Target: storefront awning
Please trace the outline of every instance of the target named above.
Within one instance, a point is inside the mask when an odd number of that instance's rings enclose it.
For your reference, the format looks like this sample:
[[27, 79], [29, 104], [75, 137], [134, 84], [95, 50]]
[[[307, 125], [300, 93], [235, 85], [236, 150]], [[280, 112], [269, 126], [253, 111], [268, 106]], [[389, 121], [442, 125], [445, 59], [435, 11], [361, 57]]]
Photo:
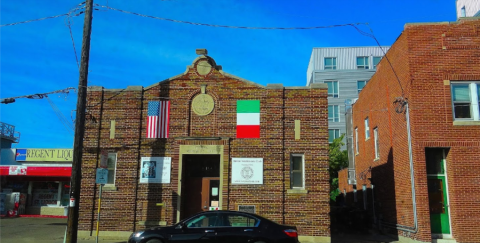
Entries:
[[72, 167], [64, 167], [54, 166], [56, 167], [42, 166], [0, 166], [0, 176], [34, 176], [53, 177], [51, 176], [60, 177], [70, 177], [71, 175]]

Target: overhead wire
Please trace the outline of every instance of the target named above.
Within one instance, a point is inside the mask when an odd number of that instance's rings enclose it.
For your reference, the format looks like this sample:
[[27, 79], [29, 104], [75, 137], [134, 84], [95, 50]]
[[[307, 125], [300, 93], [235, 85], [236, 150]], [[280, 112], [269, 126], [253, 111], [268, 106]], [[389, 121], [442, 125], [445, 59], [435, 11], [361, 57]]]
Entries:
[[302, 30], [319, 29], [339, 27], [353, 26], [363, 24], [365, 23], [356, 23], [340, 24], [324, 26], [299, 27], [263, 27], [241, 26], [235, 26], [225, 25], [211, 24], [194, 22], [179, 20], [172, 19], [143, 14], [115, 8], [108, 6], [101, 5], [95, 4], [96, 7], [104, 8], [124, 13], [149, 18], [161, 20], [173, 22], [187, 24], [200, 26], [215, 27], [222, 28], [245, 29], [273, 30]]
[[74, 52], [77, 65], [78, 68], [80, 69], [79, 61], [78, 58], [75, 45], [74, 39], [71, 26], [73, 21], [71, 21], [73, 17], [76, 17], [82, 14], [83, 14], [83, 10], [77, 13], [74, 13], [79, 10], [85, 9], [85, 6], [81, 6], [85, 4], [85, 2], [81, 2], [76, 8], [72, 8], [67, 14], [67, 16], [65, 19], [65, 25], [68, 27], [70, 35], [72, 42]]
[[11, 26], [16, 25], [28, 23], [33, 22], [40, 21], [48, 19], [52, 19], [68, 15], [68, 13], [64, 13], [66, 14], [55, 15], [55, 16], [44, 17], [42, 18], [29, 20], [17, 22], [1, 25], [0, 26], [1, 27]]
[[66, 129], [69, 132], [73, 135], [74, 129], [73, 125], [67, 120], [63, 114], [52, 100], [47, 96], [45, 96], [45, 97], [59, 119], [62, 124]]

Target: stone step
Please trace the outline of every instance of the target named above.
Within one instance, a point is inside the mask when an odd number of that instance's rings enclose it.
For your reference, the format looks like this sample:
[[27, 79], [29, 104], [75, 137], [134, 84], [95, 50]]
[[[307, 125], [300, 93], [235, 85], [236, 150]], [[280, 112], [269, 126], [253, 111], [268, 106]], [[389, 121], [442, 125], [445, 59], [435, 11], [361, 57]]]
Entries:
[[433, 238], [432, 243], [456, 243], [456, 240], [454, 239], [434, 239]]

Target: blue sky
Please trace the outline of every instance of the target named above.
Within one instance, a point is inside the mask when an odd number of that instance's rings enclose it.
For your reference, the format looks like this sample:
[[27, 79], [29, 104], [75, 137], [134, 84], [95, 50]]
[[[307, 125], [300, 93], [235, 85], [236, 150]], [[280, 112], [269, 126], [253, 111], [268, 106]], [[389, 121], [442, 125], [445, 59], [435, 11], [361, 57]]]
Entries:
[[[107, 88], [124, 88], [130, 85], [140, 85], [146, 87], [173, 76], [183, 73], [196, 57], [195, 48], [208, 48], [209, 54], [226, 72], [263, 85], [270, 83], [281, 83], [285, 86], [303, 86], [306, 82], [306, 72], [311, 52], [313, 47], [375, 46], [374, 40], [361, 35], [353, 27], [344, 27], [308, 30], [255, 30], [219, 28], [178, 23], [147, 18], [98, 7], [93, 14], [93, 22], [88, 85], [103, 86]], [[456, 21], [455, 0], [404, 0], [400, 1], [382, 0], [371, 0], [361, 1], [345, 0], [329, 1], [299, 0], [293, 1], [241, 0], [140, 0], [134, 1], [94, 0], [96, 4], [146, 15], [200, 23], [235, 26], [268, 27], [300, 27], [323, 26], [352, 23], [369, 23], [381, 45], [391, 45], [401, 33], [405, 23]], [[61, 17], [0, 28], [0, 98], [6, 98], [53, 91], [78, 86], [79, 73], [67, 20], [65, 16]], [[73, 131], [64, 127], [47, 99], [24, 99], [12, 103], [0, 105], [1, 121], [15, 126], [21, 137], [15, 148], [73, 148]], [[66, 0], [44, 1], [13, 0], [0, 2], [1, 25], [22, 21], [64, 14], [77, 6], [81, 1]], [[73, 123], [76, 105], [76, 92], [68, 95], [50, 95], [49, 98], [69, 122]], [[70, 19], [78, 59], [80, 55], [84, 14]], [[369, 32], [368, 27], [360, 26], [362, 30]]]

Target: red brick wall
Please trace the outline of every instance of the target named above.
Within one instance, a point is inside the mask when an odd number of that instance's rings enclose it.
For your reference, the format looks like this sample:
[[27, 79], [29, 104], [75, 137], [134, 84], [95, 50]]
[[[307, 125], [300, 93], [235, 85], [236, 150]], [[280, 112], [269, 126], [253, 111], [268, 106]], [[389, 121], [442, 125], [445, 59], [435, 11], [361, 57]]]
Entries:
[[[453, 125], [450, 85], [445, 85], [444, 80], [454, 81], [459, 80], [471, 81], [480, 80], [480, 20], [469, 20], [456, 23], [422, 24], [406, 25], [405, 30], [386, 55], [394, 67], [398, 80], [386, 59], [382, 60], [376, 73], [361, 92], [358, 100], [353, 107], [354, 127], [358, 127], [359, 135], [359, 153], [355, 158], [358, 188], [363, 184], [369, 185], [369, 177], [375, 185], [376, 210], [385, 221], [409, 226], [413, 226], [413, 216], [406, 120], [405, 114], [396, 112], [395, 98], [402, 96], [408, 98], [412, 139], [417, 210], [419, 229], [417, 234], [408, 234], [402, 231], [397, 233], [422, 241], [431, 241], [425, 154], [425, 147], [439, 147], [450, 148], [447, 159], [448, 194], [450, 202], [452, 233], [457, 242], [480, 242], [480, 225], [477, 220], [480, 216], [480, 206], [478, 202], [480, 165], [477, 158], [480, 151], [480, 124], [465, 126]], [[375, 160], [373, 130], [376, 126], [379, 130], [380, 146], [380, 159]], [[365, 141], [364, 119], [369, 116], [371, 138]]]
[[[206, 76], [199, 75], [192, 67], [184, 74], [144, 89], [140, 87], [130, 87], [124, 90], [105, 90], [101, 88], [90, 88], [88, 94], [88, 106], [82, 170], [82, 182], [79, 230], [94, 231], [97, 208], [98, 189], [95, 185], [95, 170], [99, 162], [99, 152], [104, 149], [118, 154], [117, 164], [116, 191], [103, 191], [101, 231], [132, 231], [144, 228], [137, 222], [146, 220], [165, 221], [169, 224], [176, 222], [179, 149], [180, 145], [224, 145], [223, 209], [236, 210], [239, 204], [257, 205], [257, 213], [278, 222], [297, 226], [301, 235], [329, 236], [329, 193], [327, 111], [327, 89], [310, 87], [288, 88], [269, 86], [265, 87], [235, 78], [215, 69]], [[257, 139], [236, 139], [236, 100], [261, 100], [261, 137]], [[145, 139], [148, 101], [158, 100], [158, 97], [167, 97], [171, 102], [170, 139]], [[264, 158], [264, 185], [230, 185], [231, 159], [235, 157]], [[171, 184], [138, 184], [140, 158], [150, 156], [172, 157]], [[291, 194], [286, 192], [290, 184], [290, 156], [293, 152], [305, 154], [305, 173], [307, 194]], [[199, 117], [190, 108], [191, 100], [200, 93], [200, 84], [206, 84], [206, 92], [215, 99], [215, 109], [210, 115]], [[294, 120], [301, 120], [301, 140], [294, 140]], [[109, 138], [110, 120], [116, 120], [116, 135], [114, 139]], [[219, 140], [185, 140], [184, 137], [223, 137]], [[155, 207], [156, 202], [164, 202], [166, 207]]]

